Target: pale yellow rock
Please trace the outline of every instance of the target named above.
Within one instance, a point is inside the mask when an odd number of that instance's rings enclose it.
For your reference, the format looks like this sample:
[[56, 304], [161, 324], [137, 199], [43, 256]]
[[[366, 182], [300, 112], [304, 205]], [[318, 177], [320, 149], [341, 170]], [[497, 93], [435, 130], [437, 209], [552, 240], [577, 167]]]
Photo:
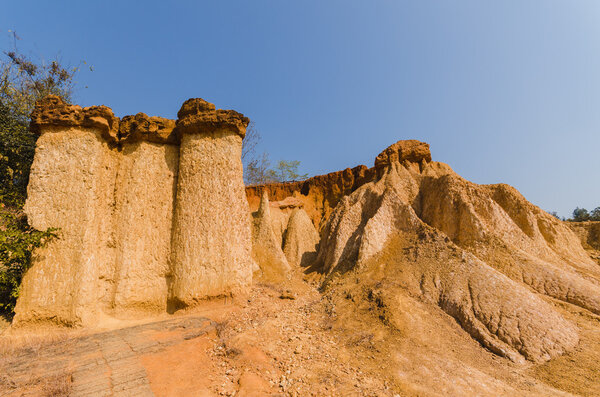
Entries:
[[31, 322], [44, 321], [67, 325], [95, 325], [99, 313], [108, 307], [108, 293], [112, 286], [115, 243], [112, 231], [112, 203], [118, 158], [117, 153], [109, 148], [100, 130], [93, 128], [71, 127], [43, 127], [37, 145], [28, 188], [28, 197], [25, 208], [30, 225], [36, 229], [59, 228], [60, 239], [55, 240], [43, 249], [36, 251], [33, 265], [24, 278], [13, 324], [17, 326]]
[[199, 99], [192, 99], [185, 102], [179, 113], [178, 129], [181, 135], [178, 182], [171, 252], [171, 270], [173, 279], [171, 298], [175, 306], [186, 306], [208, 297], [243, 292], [251, 284], [253, 262], [251, 258], [251, 229], [249, 211], [244, 189], [241, 157], [242, 141], [248, 119], [232, 111], [215, 110], [213, 105]]
[[269, 208], [271, 227], [278, 245], [281, 248], [283, 248], [283, 244], [284, 236], [289, 220], [290, 212], [285, 210], [280, 209], [276, 203], [270, 203]]
[[35, 253], [32, 267], [25, 276], [14, 322], [16, 326], [42, 321], [74, 326], [93, 326], [102, 321], [143, 316], [167, 310], [169, 297], [177, 304], [188, 305], [199, 299], [242, 291], [251, 283], [253, 262], [251, 258], [251, 225], [242, 179], [241, 146], [248, 119], [234, 111], [216, 110], [213, 105], [201, 100], [189, 100], [183, 104], [177, 127], [175, 121], [141, 114], [125, 117], [122, 122], [105, 106], [84, 108], [67, 104], [57, 97], [51, 96], [37, 103], [32, 118], [32, 131], [39, 134], [25, 208], [32, 226], [38, 229], [59, 228], [61, 237]]
[[284, 237], [284, 246], [283, 250], [289, 264], [293, 266], [297, 266], [306, 267], [311, 265], [316, 258], [316, 252], [319, 241], [319, 235], [308, 214], [302, 208], [296, 208], [290, 213], [289, 220]]
[[[578, 329], [531, 291], [531, 287], [542, 293], [580, 306], [597, 313], [600, 306], [600, 290], [597, 267], [581, 246], [576, 236], [559, 221], [529, 203], [513, 189], [505, 185], [483, 186], [472, 184], [457, 176], [448, 166], [430, 161], [400, 162], [392, 158], [378, 170], [379, 179], [364, 185], [340, 201], [324, 228], [315, 267], [327, 275], [324, 281], [325, 288], [339, 276], [351, 271], [364, 289], [369, 283], [388, 286], [383, 293], [392, 297], [406, 293], [437, 306], [456, 319], [466, 332], [493, 352], [519, 362], [525, 358], [535, 362], [542, 362], [573, 349], [578, 342]], [[394, 307], [390, 302], [388, 315], [393, 316]]]
[[252, 242], [252, 257], [258, 265], [260, 269], [259, 277], [264, 280], [273, 281], [281, 281], [287, 278], [290, 270], [290, 266], [282, 250], [280, 241], [273, 230], [273, 222], [271, 218], [271, 208], [268, 198], [267, 193], [263, 191], [259, 208], [256, 212], [252, 214], [253, 219]]
[[112, 292], [115, 314], [129, 313], [139, 311], [165, 311], [167, 307], [168, 289], [167, 285], [168, 263], [171, 251], [171, 231], [179, 158], [179, 146], [139, 141], [124, 144], [120, 156], [120, 161], [116, 185], [115, 239], [116, 243], [115, 274], [115, 281]]

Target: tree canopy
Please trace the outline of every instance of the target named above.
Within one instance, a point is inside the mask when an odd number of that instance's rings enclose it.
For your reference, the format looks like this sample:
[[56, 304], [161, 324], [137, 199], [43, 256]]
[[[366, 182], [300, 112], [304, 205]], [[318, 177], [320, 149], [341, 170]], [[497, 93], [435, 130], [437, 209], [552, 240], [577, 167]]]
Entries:
[[568, 220], [571, 221], [579, 222], [588, 221], [600, 221], [600, 207], [597, 207], [591, 211], [586, 210], [588, 209], [576, 207], [572, 214], [572, 218]]

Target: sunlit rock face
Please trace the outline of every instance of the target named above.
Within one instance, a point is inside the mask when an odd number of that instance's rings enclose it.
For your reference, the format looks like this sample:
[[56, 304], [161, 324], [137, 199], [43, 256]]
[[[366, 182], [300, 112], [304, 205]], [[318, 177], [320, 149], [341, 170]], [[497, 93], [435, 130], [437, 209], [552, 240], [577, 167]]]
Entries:
[[578, 342], [577, 327], [565, 319], [537, 294], [542, 294], [580, 306], [596, 314], [600, 313], [600, 273], [574, 233], [560, 221], [528, 202], [513, 188], [506, 185], [477, 185], [463, 179], [444, 164], [431, 161], [428, 146], [417, 141], [400, 141], [383, 152], [376, 159], [377, 177], [341, 199], [324, 226], [317, 261], [312, 267], [323, 274], [323, 290], [350, 275], [349, 280], [359, 279], [357, 288], [372, 288], [365, 285], [376, 285], [389, 302], [379, 302], [393, 315], [395, 298], [406, 294], [438, 307], [456, 319], [463, 329], [491, 351], [516, 361], [528, 360], [542, 362], [572, 349]]
[[93, 326], [107, 316], [123, 317], [142, 316], [167, 310], [171, 301], [177, 306], [188, 305], [209, 296], [226, 295], [242, 291], [250, 284], [252, 268], [249, 212], [242, 180], [241, 147], [248, 119], [233, 111], [216, 110], [214, 106], [200, 99], [189, 100], [184, 104], [178, 121], [140, 114], [119, 119], [105, 106], [82, 108], [64, 103], [60, 98], [51, 96], [38, 103], [32, 116], [31, 130], [39, 134], [25, 208], [30, 224], [37, 229], [58, 228], [60, 237], [36, 252], [33, 265], [24, 278], [14, 320], [15, 326], [44, 322], [73, 326]]
[[[276, 234], [276, 231], [280, 231], [280, 224], [279, 219], [284, 218], [287, 222], [287, 216], [276, 210], [272, 213], [267, 193], [263, 192], [259, 208], [256, 212], [252, 213], [253, 222], [252, 237], [252, 256], [258, 266], [256, 273], [257, 277], [265, 281], [276, 282], [280, 282], [286, 279], [289, 275], [291, 269], [287, 259], [282, 249], [282, 233]], [[277, 214], [274, 221], [272, 215]]]
[[179, 172], [172, 244], [171, 268], [173, 276], [171, 298], [176, 305], [189, 305], [208, 296], [225, 295], [241, 291], [252, 282], [252, 273], [250, 215], [244, 193], [243, 172], [241, 159], [242, 143], [248, 119], [233, 111], [215, 110], [213, 105], [199, 99], [191, 99], [184, 103], [178, 115], [178, 132], [181, 136]]

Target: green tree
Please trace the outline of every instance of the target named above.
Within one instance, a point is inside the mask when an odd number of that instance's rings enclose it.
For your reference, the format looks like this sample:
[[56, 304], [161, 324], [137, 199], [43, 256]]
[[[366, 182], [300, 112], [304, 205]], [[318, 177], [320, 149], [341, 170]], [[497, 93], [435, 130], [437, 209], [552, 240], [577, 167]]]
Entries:
[[307, 179], [308, 174], [299, 174], [298, 169], [300, 165], [300, 161], [287, 161], [283, 160], [279, 161], [275, 167], [271, 168], [271, 163], [268, 154], [264, 152], [260, 154], [256, 151], [261, 140], [261, 136], [256, 127], [254, 122], [250, 122], [247, 129], [242, 148], [242, 161], [244, 169], [244, 181], [246, 185], [254, 185], [279, 182], [303, 180]]
[[578, 222], [586, 221], [590, 220], [590, 215], [588, 211], [584, 208], [575, 207], [577, 208], [573, 211], [572, 218], [573, 221]]
[[269, 170], [269, 176], [274, 180], [279, 182], [296, 181], [300, 181], [304, 180], [308, 178], [308, 174], [299, 174], [298, 169], [300, 165], [300, 161], [294, 160], [290, 161], [280, 160], [274, 168]]
[[253, 185], [270, 183], [276, 181], [271, 177], [270, 162], [267, 153], [261, 153], [263, 154], [250, 160], [244, 167], [244, 180], [247, 185]]
[[49, 63], [43, 61], [35, 62], [15, 50], [4, 53], [5, 57], [0, 63], [0, 201], [14, 206], [19, 206], [23, 204], [36, 142], [36, 136], [29, 131], [29, 117], [34, 107], [36, 101], [50, 94], [58, 95], [67, 102], [71, 101], [75, 75], [79, 68], [65, 68], [56, 60]]
[[251, 121], [246, 130], [246, 134], [243, 141], [242, 152], [242, 160], [244, 171], [244, 181], [246, 185], [250, 185], [263, 184], [273, 182], [269, 175], [270, 160], [268, 155], [264, 152], [260, 154], [257, 153], [257, 147], [261, 141], [261, 137], [260, 134], [256, 128], [254, 121]]
[[557, 219], [562, 220], [564, 220], [564, 218], [561, 218], [556, 211], [551, 211], [553, 212], [548, 212], [549, 214], [553, 216]]
[[596, 207], [592, 212], [591, 210], [590, 216], [590, 220], [596, 221], [600, 221], [600, 207]]
[[28, 226], [25, 216], [22, 215], [3, 207], [0, 213], [0, 220], [2, 225], [0, 235], [0, 315], [9, 319], [12, 317], [17, 298], [18, 298], [20, 285], [25, 272], [30, 268], [32, 256], [35, 249], [44, 245], [50, 240], [56, 236], [56, 229], [48, 229], [45, 231], [38, 231]]

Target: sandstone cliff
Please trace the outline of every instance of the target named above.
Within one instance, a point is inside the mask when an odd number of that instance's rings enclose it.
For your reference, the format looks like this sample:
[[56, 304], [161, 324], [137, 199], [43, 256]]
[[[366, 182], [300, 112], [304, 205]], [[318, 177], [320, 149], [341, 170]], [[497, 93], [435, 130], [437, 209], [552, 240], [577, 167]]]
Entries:
[[182, 107], [177, 121], [140, 114], [119, 119], [105, 106], [82, 108], [64, 103], [57, 97], [50, 96], [37, 104], [32, 116], [31, 130], [39, 134], [25, 208], [30, 224], [37, 229], [60, 228], [60, 238], [37, 252], [32, 266], [24, 278], [14, 320], [15, 325], [44, 321], [67, 325], [94, 325], [104, 316], [129, 316], [133, 314], [166, 311], [169, 298], [175, 305], [188, 305], [204, 297], [230, 294], [242, 290], [250, 284], [252, 273], [250, 223], [242, 182], [241, 147], [248, 119], [233, 111], [218, 110], [211, 104], [199, 99], [189, 100]]
[[331, 213], [341, 198], [351, 193], [365, 183], [372, 181], [376, 173], [375, 169], [361, 165], [353, 168], [313, 177], [303, 181], [267, 184], [246, 187], [246, 194], [251, 210], [256, 211], [258, 208], [262, 191], [266, 191], [271, 201], [279, 201], [292, 197], [302, 202], [302, 206], [309, 216], [316, 228], [320, 230]]

